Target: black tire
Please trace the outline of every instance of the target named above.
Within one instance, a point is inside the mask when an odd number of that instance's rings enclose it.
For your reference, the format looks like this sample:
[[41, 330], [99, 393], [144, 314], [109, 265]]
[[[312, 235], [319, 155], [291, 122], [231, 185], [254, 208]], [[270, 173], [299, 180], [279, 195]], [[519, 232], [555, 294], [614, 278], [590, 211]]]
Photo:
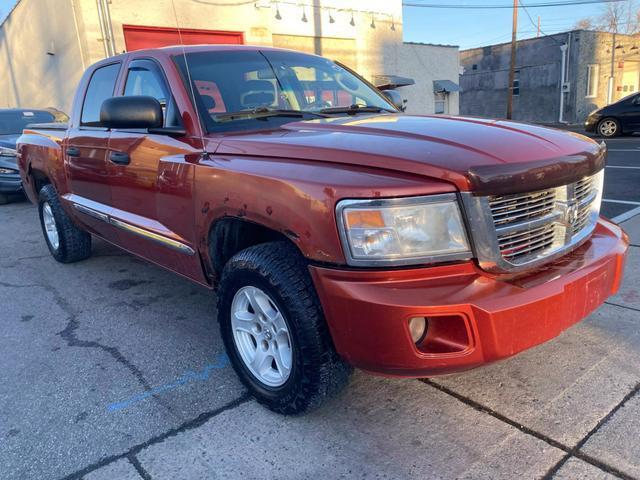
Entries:
[[597, 128], [597, 133], [601, 136], [607, 138], [611, 138], [616, 137], [622, 134], [622, 130], [620, 122], [616, 119], [611, 117], [607, 117], [599, 121]]
[[[348, 382], [352, 368], [337, 355], [305, 260], [294, 245], [284, 242], [274, 242], [254, 246], [240, 252], [228, 261], [223, 271], [218, 292], [218, 320], [228, 355], [236, 372], [244, 384], [260, 403], [280, 414], [301, 414], [318, 407], [327, 399], [341, 391]], [[284, 384], [278, 387], [269, 386], [252, 374], [242, 359], [235, 342], [231, 322], [231, 308], [234, 297], [240, 289], [249, 286], [257, 287], [267, 294], [284, 317], [292, 342], [292, 367], [288, 378]]]
[[[56, 191], [52, 184], [47, 184], [40, 190], [38, 206], [40, 221], [44, 237], [50, 252], [57, 261], [63, 263], [71, 263], [83, 260], [91, 256], [91, 235], [77, 227], [71, 220], [67, 214], [63, 209]], [[58, 235], [58, 244], [57, 249], [49, 240], [45, 227], [45, 222], [43, 216], [43, 209], [46, 203], [49, 205], [53, 214]]]
[[9, 203], [10, 201], [10, 199], [8, 195], [4, 194], [0, 194], [0, 205], [4, 205]]

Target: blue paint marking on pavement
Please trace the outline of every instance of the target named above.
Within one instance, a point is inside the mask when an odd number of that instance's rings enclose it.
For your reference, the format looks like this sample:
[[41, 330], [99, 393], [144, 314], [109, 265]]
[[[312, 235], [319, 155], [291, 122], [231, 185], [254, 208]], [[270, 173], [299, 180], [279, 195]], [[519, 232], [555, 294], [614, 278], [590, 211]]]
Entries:
[[174, 382], [165, 384], [144, 392], [129, 399], [108, 405], [107, 410], [112, 412], [121, 410], [155, 395], [160, 394], [175, 389], [193, 381], [205, 381], [209, 379], [211, 371], [226, 368], [229, 364], [229, 359], [226, 354], [219, 354], [216, 358], [216, 362], [205, 366], [203, 370], [199, 372], [189, 371], [185, 372], [181, 377]]

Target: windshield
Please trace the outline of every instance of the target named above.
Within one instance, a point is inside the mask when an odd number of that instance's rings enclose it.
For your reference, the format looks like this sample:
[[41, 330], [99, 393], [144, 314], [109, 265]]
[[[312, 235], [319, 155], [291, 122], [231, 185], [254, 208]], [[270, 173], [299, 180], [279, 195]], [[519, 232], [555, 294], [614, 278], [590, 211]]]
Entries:
[[636, 92], [633, 93], [628, 95], [627, 95], [622, 98], [616, 102], [614, 103], [624, 103], [628, 101], [632, 101], [636, 98], [633, 97], [637, 97], [640, 98], [640, 94], [639, 94]]
[[266, 110], [274, 111], [300, 112], [301, 116], [308, 114], [310, 118], [342, 113], [341, 109], [357, 106], [349, 111], [352, 115], [358, 106], [363, 111], [396, 111], [394, 107], [378, 92], [358, 77], [339, 65], [324, 58], [301, 53], [282, 51], [210, 51], [186, 53], [189, 73], [185, 68], [184, 55], [176, 55], [175, 60], [185, 80], [191, 79], [198, 109], [209, 132], [233, 128], [255, 128], [257, 122], [274, 121], [286, 122], [291, 121], [291, 115], [260, 116], [259, 118], [235, 117], [229, 114], [254, 111], [258, 114]]
[[28, 124], [43, 123], [49, 123], [54, 122], [55, 119], [53, 114], [45, 111], [27, 110], [15, 110], [1, 111], [0, 109], [0, 135], [12, 135], [21, 134], [23, 130]]

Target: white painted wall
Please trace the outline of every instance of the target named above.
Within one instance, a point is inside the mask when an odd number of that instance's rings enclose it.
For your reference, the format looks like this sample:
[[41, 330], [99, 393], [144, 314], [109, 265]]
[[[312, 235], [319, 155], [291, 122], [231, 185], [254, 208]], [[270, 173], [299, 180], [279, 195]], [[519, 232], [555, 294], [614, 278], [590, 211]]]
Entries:
[[0, 28], [0, 108], [15, 107], [56, 107], [68, 112], [76, 86], [85, 68], [80, 49], [80, 41], [76, 31], [74, 10], [70, 0], [22, 0]]
[[[398, 91], [408, 100], [407, 113], [422, 114], [433, 114], [435, 110], [435, 96], [433, 86], [433, 80], [450, 80], [459, 85], [459, 47], [406, 43], [399, 49], [398, 74], [412, 78], [416, 81], [416, 85], [399, 88]], [[450, 93], [448, 97], [448, 113], [454, 115], [459, 114], [459, 93]]]

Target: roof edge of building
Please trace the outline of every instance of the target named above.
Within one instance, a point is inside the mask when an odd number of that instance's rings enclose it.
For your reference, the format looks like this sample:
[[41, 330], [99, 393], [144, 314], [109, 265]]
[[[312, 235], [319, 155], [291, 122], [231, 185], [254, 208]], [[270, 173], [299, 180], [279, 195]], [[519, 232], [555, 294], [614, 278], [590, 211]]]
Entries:
[[[611, 34], [613, 33], [604, 30], [586, 29], [573, 29], [565, 31], [549, 34], [538, 37], [534, 37], [519, 39], [517, 41], [518, 43], [539, 40], [566, 35], [570, 33], [585, 32], [592, 33]], [[483, 49], [489, 47], [496, 47], [511, 44], [511, 41], [485, 45], [464, 49], [461, 50], [461, 53], [477, 50]], [[638, 35], [631, 34], [617, 33], [616, 35], [620, 36], [629, 37], [634, 37]]]
[[401, 42], [406, 45], [430, 46], [434, 47], [453, 48], [459, 49], [460, 48], [458, 45], [446, 44], [440, 44], [421, 42], [405, 41]]

